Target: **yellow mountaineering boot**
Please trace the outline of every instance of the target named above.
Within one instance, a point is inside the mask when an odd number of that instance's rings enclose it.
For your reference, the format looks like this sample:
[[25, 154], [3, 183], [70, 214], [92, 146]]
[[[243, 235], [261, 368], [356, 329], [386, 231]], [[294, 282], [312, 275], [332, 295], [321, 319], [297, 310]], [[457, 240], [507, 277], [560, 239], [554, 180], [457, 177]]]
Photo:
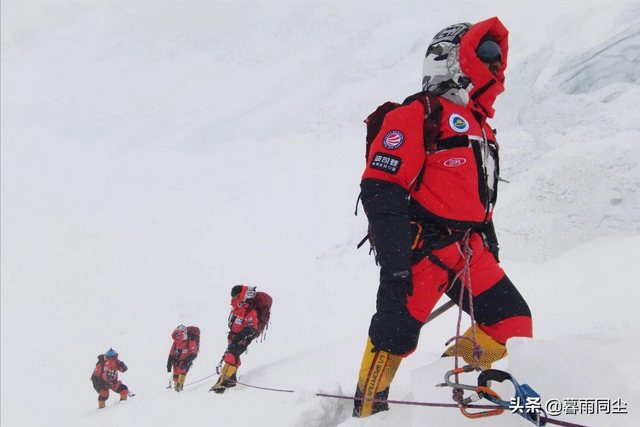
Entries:
[[[402, 360], [400, 356], [391, 354], [385, 351], [375, 349], [369, 336], [367, 343], [361, 366], [355, 398], [376, 399], [388, 399], [389, 387]], [[353, 417], [367, 417], [382, 411], [388, 410], [388, 403], [384, 402], [374, 402], [363, 400], [354, 400]]]
[[99, 409], [103, 409], [105, 406], [105, 401], [98, 399], [98, 407]]
[[183, 389], [186, 378], [186, 374], [180, 374], [178, 375], [178, 379], [176, 382], [175, 390], [180, 393]]
[[128, 396], [127, 394], [120, 394], [120, 401], [126, 401]]
[[[482, 355], [478, 361], [484, 369], [490, 369], [492, 364], [506, 356], [507, 354], [506, 346], [496, 341], [479, 328], [477, 324], [474, 324], [477, 342], [482, 348]], [[467, 364], [476, 365], [473, 355], [474, 348], [471, 341], [464, 339], [460, 339], [458, 345], [458, 352], [463, 358]], [[450, 356], [455, 356], [455, 343], [444, 352], [443, 357]], [[472, 338], [473, 336], [471, 326], [462, 336]]]
[[219, 394], [223, 394], [226, 388], [235, 387], [235, 382], [237, 367], [229, 364], [230, 363], [226, 363], [223, 367], [219, 378], [215, 385], [209, 391], [213, 391]]

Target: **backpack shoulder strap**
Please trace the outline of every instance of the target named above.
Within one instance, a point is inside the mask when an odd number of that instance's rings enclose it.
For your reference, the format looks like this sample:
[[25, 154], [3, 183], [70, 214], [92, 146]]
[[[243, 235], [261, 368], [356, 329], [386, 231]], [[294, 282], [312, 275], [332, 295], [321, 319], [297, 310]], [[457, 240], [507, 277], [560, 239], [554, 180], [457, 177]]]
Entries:
[[402, 105], [408, 105], [415, 101], [420, 101], [423, 105], [425, 114], [424, 119], [424, 126], [423, 130], [425, 151], [432, 146], [439, 132], [440, 120], [442, 115], [443, 107], [437, 96], [434, 95], [430, 92], [420, 92], [407, 98]]
[[[426, 153], [434, 144], [441, 130], [439, 130], [443, 107], [437, 96], [434, 95], [430, 92], [420, 92], [405, 99], [402, 105], [408, 105], [416, 101], [423, 103], [424, 111], [423, 138], [424, 149]], [[426, 163], [425, 161], [416, 179], [416, 184], [415, 191], [419, 190], [425, 170]]]
[[250, 300], [246, 302], [246, 310], [245, 315], [249, 314], [252, 310], [256, 310], [257, 313], [258, 309], [258, 308], [253, 299]]

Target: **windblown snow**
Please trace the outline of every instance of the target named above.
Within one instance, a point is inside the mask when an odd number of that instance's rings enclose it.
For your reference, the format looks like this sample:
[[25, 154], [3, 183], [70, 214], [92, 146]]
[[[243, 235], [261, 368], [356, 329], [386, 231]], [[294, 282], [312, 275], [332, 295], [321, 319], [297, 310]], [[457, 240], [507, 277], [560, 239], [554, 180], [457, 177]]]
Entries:
[[[392, 405], [390, 411], [368, 419], [350, 419], [351, 402], [315, 396], [318, 392], [352, 396], [377, 291], [377, 267], [366, 249], [355, 250], [366, 231], [366, 216], [353, 214], [364, 162], [364, 118], [385, 100], [399, 101], [420, 90], [422, 59], [432, 36], [449, 24], [498, 16], [510, 31], [510, 54], [505, 93], [497, 100], [494, 124], [501, 147], [501, 186], [495, 218], [504, 269], [532, 307], [535, 338], [511, 340], [508, 359], [497, 364], [540, 393], [543, 399], [622, 399], [628, 414], [560, 414], [558, 419], [591, 427], [634, 427], [640, 424], [640, 329], [636, 315], [640, 271], [640, 2], [349, 2], [343, 3], [1, 2], [1, 424], [7, 427], [234, 425], [311, 427], [358, 426], [529, 426], [517, 414], [470, 421], [456, 410]], [[254, 286], [273, 295], [272, 322], [265, 341], [251, 345], [239, 371], [240, 381], [257, 386], [296, 390], [287, 394], [239, 386], [220, 396], [208, 392], [225, 345], [230, 287], [239, 284]], [[454, 363], [439, 357], [456, 328], [457, 310], [451, 310], [424, 328], [418, 350], [403, 362], [391, 388], [390, 399], [451, 403], [451, 390], [434, 387]], [[202, 328], [201, 352], [180, 394], [166, 388], [170, 378], [165, 369], [173, 328], [182, 323]], [[130, 369], [120, 377], [137, 396], [121, 404], [114, 393], [100, 412], [89, 378], [97, 357], [113, 346]]]

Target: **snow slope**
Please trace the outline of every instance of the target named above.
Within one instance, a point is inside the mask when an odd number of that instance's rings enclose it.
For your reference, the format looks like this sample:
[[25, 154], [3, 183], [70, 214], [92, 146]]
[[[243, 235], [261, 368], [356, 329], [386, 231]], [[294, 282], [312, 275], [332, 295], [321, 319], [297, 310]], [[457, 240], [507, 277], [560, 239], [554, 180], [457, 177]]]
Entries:
[[[528, 425], [514, 415], [470, 422], [454, 410], [394, 406], [390, 412], [365, 420], [349, 419], [351, 402], [315, 397], [316, 391], [352, 395], [377, 287], [377, 269], [365, 249], [354, 249], [366, 230], [366, 217], [353, 215], [364, 155], [363, 119], [382, 101], [403, 99], [419, 90], [423, 55], [434, 33], [452, 23], [499, 16], [511, 32], [507, 89], [495, 106], [503, 179], [496, 215], [503, 266], [533, 308], [536, 339], [510, 342], [510, 359], [499, 363], [547, 398], [621, 398], [628, 403], [628, 415], [563, 415], [562, 419], [591, 426], [638, 426], [640, 329], [635, 314], [640, 274], [640, 9], [639, 2], [576, 3], [436, 2], [281, 3], [1, 2], [1, 422], [3, 426], [173, 426], [177, 424], [312, 426]], [[296, 393], [277, 393], [241, 387], [220, 396], [206, 393], [225, 344], [229, 288], [236, 284], [256, 285], [274, 296], [272, 324], [266, 342], [252, 345], [239, 372], [244, 383], [292, 390]], [[438, 358], [455, 329], [456, 315], [453, 309], [423, 330], [419, 350], [403, 362], [392, 389], [390, 398], [450, 402], [449, 391], [432, 387], [452, 365]], [[181, 323], [200, 326], [203, 347], [181, 395], [167, 389], [166, 361], [172, 328]], [[112, 394], [105, 411], [96, 411], [96, 396], [88, 380], [97, 355], [113, 346], [131, 369], [120, 377], [138, 396], [120, 405]]]

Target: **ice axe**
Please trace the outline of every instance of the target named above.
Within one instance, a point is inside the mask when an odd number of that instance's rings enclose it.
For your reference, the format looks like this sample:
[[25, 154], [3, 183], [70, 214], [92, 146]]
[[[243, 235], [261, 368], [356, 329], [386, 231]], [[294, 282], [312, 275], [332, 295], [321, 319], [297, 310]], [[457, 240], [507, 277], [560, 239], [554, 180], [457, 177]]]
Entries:
[[221, 369], [225, 358], [228, 352], [228, 348], [223, 354], [219, 363], [216, 367], [216, 374], [218, 374], [218, 376], [221, 372]]
[[431, 313], [425, 323], [426, 324], [443, 314], [445, 312], [452, 307], [456, 305], [454, 301], [450, 300], [442, 305], [438, 308], [431, 312]]

